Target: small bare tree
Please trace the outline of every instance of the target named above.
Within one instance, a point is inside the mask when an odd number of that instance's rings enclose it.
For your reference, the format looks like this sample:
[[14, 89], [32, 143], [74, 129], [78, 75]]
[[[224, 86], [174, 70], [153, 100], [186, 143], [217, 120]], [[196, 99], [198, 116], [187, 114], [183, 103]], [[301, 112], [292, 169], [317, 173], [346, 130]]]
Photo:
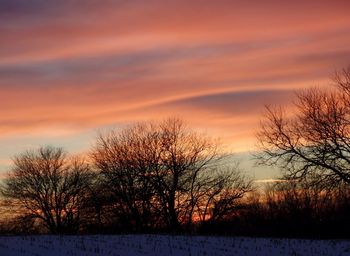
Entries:
[[233, 169], [221, 170], [216, 170], [217, 173], [210, 175], [211, 179], [209, 188], [205, 182], [203, 187], [205, 192], [204, 201], [203, 203], [198, 205], [198, 211], [201, 221], [203, 222], [207, 221], [216, 222], [231, 218], [233, 214], [237, 212], [241, 206], [243, 202], [240, 200], [248, 193], [254, 191], [252, 180], [248, 179], [239, 171], [238, 166]]
[[76, 232], [79, 228], [79, 224], [81, 208], [85, 193], [89, 185], [90, 179], [90, 173], [89, 166], [83, 161], [76, 158], [68, 158], [67, 154], [60, 148], [48, 147], [41, 147], [41, 148], [23, 153], [14, 157], [14, 166], [4, 181], [1, 191], [3, 196], [21, 206], [25, 214], [43, 222], [43, 223], [51, 233], [67, 233]]
[[263, 154], [259, 156], [260, 163], [270, 165], [278, 165], [285, 170], [286, 177], [293, 179], [306, 178], [314, 183], [322, 183], [328, 186], [337, 186], [342, 182], [350, 184], [350, 68], [341, 73], [337, 74], [335, 80], [337, 87], [332, 90], [328, 90], [315, 88], [297, 93], [297, 99], [295, 104], [296, 114], [287, 114], [280, 108], [267, 108], [267, 113], [266, 117], [262, 123], [260, 132], [257, 135]]

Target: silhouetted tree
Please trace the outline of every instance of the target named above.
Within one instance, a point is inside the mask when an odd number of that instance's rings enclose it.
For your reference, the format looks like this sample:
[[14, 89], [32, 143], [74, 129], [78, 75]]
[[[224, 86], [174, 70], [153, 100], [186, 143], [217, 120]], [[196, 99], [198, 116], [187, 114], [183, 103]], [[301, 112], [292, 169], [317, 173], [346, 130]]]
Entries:
[[205, 208], [199, 204], [198, 212], [200, 213], [201, 219], [203, 222], [208, 221], [215, 222], [225, 220], [231, 218], [233, 213], [236, 213], [238, 209], [242, 207], [243, 202], [239, 201], [249, 192], [253, 192], [254, 190], [252, 183], [252, 181], [248, 179], [240, 173], [241, 172], [237, 169], [229, 169], [225, 171], [218, 171], [218, 173], [213, 175], [207, 175], [212, 178], [212, 183], [208, 187], [204, 182], [203, 191], [207, 191], [205, 194]]
[[192, 131], [186, 127], [180, 119], [169, 119], [157, 124], [138, 124], [127, 128], [121, 131], [113, 131], [99, 137], [92, 155], [96, 166], [100, 171], [106, 183], [113, 192], [115, 209], [119, 215], [129, 219], [139, 231], [148, 227], [160, 227], [165, 226], [168, 230], [177, 231], [181, 229], [183, 225], [190, 227], [193, 221], [212, 219], [221, 217], [232, 211], [235, 200], [239, 199], [251, 188], [251, 184], [236, 172], [222, 172], [222, 156], [219, 151], [217, 143], [210, 138]]
[[262, 123], [258, 137], [263, 153], [260, 157], [260, 163], [271, 165], [277, 164], [284, 170], [287, 177], [293, 179], [306, 178], [314, 183], [322, 183], [328, 186], [334, 187], [338, 186], [341, 182], [350, 183], [350, 68], [335, 76], [336, 87], [330, 90], [316, 88], [298, 92], [295, 107], [296, 112], [286, 114], [281, 108], [274, 108], [268, 107], [266, 117]]
[[150, 181], [154, 167], [158, 166], [157, 158], [159, 154], [159, 142], [157, 145], [157, 139], [156, 132], [152, 128], [145, 125], [140, 124], [127, 128], [121, 132], [113, 131], [105, 135], [100, 135], [92, 155], [95, 165], [101, 174], [102, 184], [110, 189], [109, 197], [110, 203], [114, 204], [114, 210], [119, 219], [124, 225], [131, 224], [131, 227], [139, 231], [151, 227], [155, 224], [154, 215], [150, 214], [155, 210], [153, 197], [155, 193]]
[[200, 200], [204, 197], [203, 193], [209, 194], [213, 193], [212, 197], [221, 192], [220, 183], [214, 178], [215, 172], [214, 168], [218, 165], [221, 158], [219, 153], [218, 146], [213, 140], [201, 134], [199, 134], [187, 128], [180, 119], [168, 119], [159, 124], [159, 133], [161, 145], [160, 164], [155, 173], [154, 186], [157, 191], [157, 196], [161, 206], [164, 219], [170, 229], [174, 231], [180, 229], [181, 225], [184, 221], [191, 222], [196, 213], [195, 210], [203, 207]]
[[66, 233], [75, 232], [79, 229], [81, 206], [84, 200], [84, 196], [90, 182], [90, 173], [89, 166], [83, 161], [76, 158], [68, 158], [67, 154], [60, 148], [48, 147], [41, 147], [41, 148], [23, 153], [14, 157], [14, 166], [4, 181], [1, 191], [3, 196], [21, 206], [26, 216], [31, 216], [31, 219], [41, 220], [51, 233]]

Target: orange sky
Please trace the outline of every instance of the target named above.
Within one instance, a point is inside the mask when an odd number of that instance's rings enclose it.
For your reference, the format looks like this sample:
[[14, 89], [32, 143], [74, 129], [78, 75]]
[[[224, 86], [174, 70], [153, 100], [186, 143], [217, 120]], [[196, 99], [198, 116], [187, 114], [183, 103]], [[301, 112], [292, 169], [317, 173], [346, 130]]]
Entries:
[[350, 64], [350, 1], [290, 1], [178, 0], [125, 1], [121, 0], [69, 0], [65, 1], [41, 0], [0, 0], [0, 172], [6, 170], [12, 155], [25, 149], [47, 144], [61, 145], [74, 152], [80, 152], [90, 148], [97, 130], [121, 126], [131, 122], [143, 120], [155, 120], [175, 115], [183, 118], [193, 127], [222, 138], [230, 150], [242, 152], [254, 151], [254, 133], [257, 129], [264, 104], [279, 104], [290, 101], [295, 89], [327, 84], [333, 72]]

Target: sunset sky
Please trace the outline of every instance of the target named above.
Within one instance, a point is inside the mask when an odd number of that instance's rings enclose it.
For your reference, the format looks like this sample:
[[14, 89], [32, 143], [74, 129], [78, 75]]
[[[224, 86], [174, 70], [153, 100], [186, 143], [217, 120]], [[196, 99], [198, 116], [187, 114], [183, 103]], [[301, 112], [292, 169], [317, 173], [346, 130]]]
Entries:
[[[4, 173], [11, 163], [11, 156], [26, 149], [48, 144], [64, 147], [72, 153], [86, 152], [94, 142], [97, 131], [118, 127], [137, 121], [162, 119], [171, 116], [181, 117], [192, 127], [213, 136], [220, 137], [230, 151], [235, 152], [245, 161], [244, 166], [248, 166], [249, 152], [256, 150], [254, 134], [257, 130], [265, 104], [282, 104], [290, 102], [295, 89], [328, 85], [333, 72], [350, 65], [350, 1], [340, 1], [334, 0], [294, 1], [176, 0], [80, 0], [0, 0], [0, 173]], [[259, 179], [269, 178], [272, 174], [263, 169], [249, 170]]]

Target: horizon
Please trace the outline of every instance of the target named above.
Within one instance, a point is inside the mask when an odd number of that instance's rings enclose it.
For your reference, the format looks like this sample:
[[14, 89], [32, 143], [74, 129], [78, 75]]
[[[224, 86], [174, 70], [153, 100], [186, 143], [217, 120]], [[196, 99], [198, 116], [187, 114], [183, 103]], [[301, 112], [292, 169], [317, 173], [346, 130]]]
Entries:
[[312, 86], [330, 86], [333, 73], [349, 65], [350, 49], [350, 17], [348, 13], [350, 1], [300, 1], [288, 2], [274, 1], [243, 3], [239, 1], [203, 1], [199, 2], [171, 1], [103, 1], [68, 1], [64, 2], [35, 0], [29, 2], [22, 0], [0, 0], [1, 31], [0, 52], [0, 175], [5, 173], [11, 164], [11, 157], [24, 150], [50, 144], [63, 147], [72, 154], [86, 152], [92, 145], [98, 131], [114, 127], [119, 128], [131, 123], [151, 120], [158, 121], [171, 116], [179, 116], [192, 128], [222, 140], [230, 152], [235, 153], [242, 163], [242, 169], [259, 180], [273, 179], [279, 173], [266, 167], [254, 167], [250, 152], [255, 151], [255, 133], [259, 126], [265, 104], [288, 106], [292, 102], [294, 91]]

